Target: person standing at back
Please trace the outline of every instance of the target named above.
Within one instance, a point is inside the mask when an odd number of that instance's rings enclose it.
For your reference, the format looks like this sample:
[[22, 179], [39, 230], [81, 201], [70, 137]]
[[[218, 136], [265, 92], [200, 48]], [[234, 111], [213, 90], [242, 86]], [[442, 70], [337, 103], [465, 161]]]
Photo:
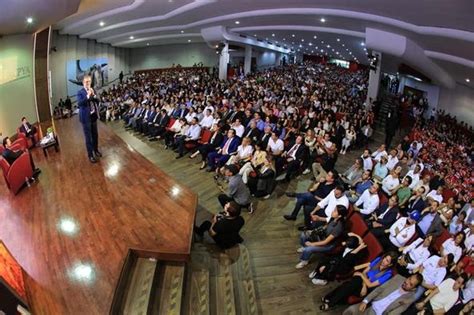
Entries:
[[82, 125], [84, 134], [88, 157], [91, 163], [96, 163], [98, 158], [102, 157], [102, 155], [98, 149], [98, 131], [97, 127], [98, 111], [98, 99], [91, 85], [91, 75], [85, 75], [83, 79], [83, 88], [78, 91], [77, 98], [79, 109], [79, 119]]

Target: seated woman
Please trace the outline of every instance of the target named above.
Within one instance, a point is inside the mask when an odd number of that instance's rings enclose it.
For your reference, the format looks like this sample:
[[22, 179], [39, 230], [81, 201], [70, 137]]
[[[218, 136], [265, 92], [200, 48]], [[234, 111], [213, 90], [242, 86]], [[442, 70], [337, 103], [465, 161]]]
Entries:
[[225, 204], [223, 211], [214, 215], [211, 221], [204, 221], [199, 227], [195, 226], [194, 230], [196, 234], [202, 238], [206, 230], [220, 248], [225, 249], [230, 248], [242, 242], [243, 240], [239, 233], [245, 222], [243, 218], [240, 216], [241, 210], [239, 205], [232, 201]]
[[273, 165], [271, 156], [267, 156], [262, 167], [256, 171], [256, 177], [249, 178], [248, 183], [249, 189], [253, 196], [258, 197], [262, 197], [265, 199], [269, 198], [274, 188], [275, 184], [275, 175], [276, 173]]
[[205, 168], [207, 163], [207, 157], [209, 153], [215, 151], [219, 148], [222, 143], [224, 136], [221, 131], [221, 125], [219, 124], [214, 124], [211, 130], [213, 133], [208, 143], [202, 144], [198, 147], [196, 151], [191, 155], [190, 156], [191, 159], [194, 158], [199, 154], [201, 154], [202, 159], [202, 163], [200, 168], [201, 170]]
[[312, 278], [312, 283], [316, 285], [326, 285], [328, 281], [333, 281], [337, 275], [345, 275], [352, 271], [356, 263], [361, 256], [363, 249], [367, 247], [360, 236], [354, 233], [348, 233], [348, 237], [346, 241], [342, 243], [344, 250], [339, 255], [333, 256], [328, 256], [319, 261], [314, 271], [309, 274], [309, 277]]
[[457, 263], [460, 259], [462, 255], [464, 248], [464, 243], [466, 236], [465, 232], [461, 231], [452, 237], [444, 241], [440, 249], [440, 256], [445, 256], [451, 253], [454, 257], [454, 263]]
[[342, 144], [340, 152], [343, 155], [345, 155], [347, 151], [347, 150], [350, 146], [356, 139], [356, 134], [357, 134], [353, 125], [351, 125], [349, 130], [347, 130], [345, 136], [342, 140]]
[[255, 149], [253, 153], [253, 155], [250, 161], [246, 162], [239, 171], [239, 173], [242, 177], [243, 182], [246, 184], [248, 183], [248, 178], [250, 173], [253, 171], [257, 172], [263, 165], [267, 157], [267, 152], [263, 150], [262, 145], [261, 143], [256, 143], [255, 145]]
[[398, 273], [406, 277], [413, 273], [414, 270], [420, 267], [423, 262], [430, 257], [430, 246], [433, 240], [434, 236], [433, 235], [429, 235], [424, 238], [426, 239], [419, 238], [406, 247], [400, 247], [399, 249], [402, 253], [398, 260], [397, 269]]
[[337, 239], [343, 235], [344, 231], [344, 222], [348, 212], [347, 207], [338, 204], [331, 214], [331, 217], [328, 223], [320, 228], [315, 229], [302, 232], [300, 239], [301, 247], [296, 251], [301, 254], [300, 261], [296, 266], [297, 269], [301, 269], [307, 265], [312, 254], [318, 252], [330, 252], [337, 244]]
[[[341, 304], [346, 302], [348, 297], [354, 295], [362, 298], [366, 296], [370, 291], [386, 282], [393, 276], [393, 272], [391, 268], [397, 259], [397, 252], [389, 252], [382, 256], [376, 258], [371, 262], [354, 267], [355, 272], [352, 278], [342, 284], [321, 299], [323, 303], [320, 307], [322, 311], [327, 310], [336, 305]], [[361, 272], [357, 270], [363, 270]]]

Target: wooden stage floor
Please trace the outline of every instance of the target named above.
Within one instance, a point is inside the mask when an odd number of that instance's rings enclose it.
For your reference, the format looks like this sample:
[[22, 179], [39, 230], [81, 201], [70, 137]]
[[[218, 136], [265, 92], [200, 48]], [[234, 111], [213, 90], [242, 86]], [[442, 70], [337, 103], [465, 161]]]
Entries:
[[177, 258], [187, 257], [191, 249], [192, 232], [198, 196], [185, 186], [177, 182], [129, 146], [105, 125], [99, 123], [100, 149], [104, 156], [98, 164], [92, 164], [88, 161], [81, 126], [76, 118], [55, 122], [62, 150], [58, 153], [51, 151], [47, 159], [39, 148], [34, 150], [35, 162], [42, 171], [38, 182], [14, 196], [7, 190], [2, 178], [0, 182], [0, 237], [27, 273], [26, 285], [29, 292], [30, 306], [34, 314], [108, 314], [123, 261], [129, 248], [140, 249], [146, 251], [167, 253]]

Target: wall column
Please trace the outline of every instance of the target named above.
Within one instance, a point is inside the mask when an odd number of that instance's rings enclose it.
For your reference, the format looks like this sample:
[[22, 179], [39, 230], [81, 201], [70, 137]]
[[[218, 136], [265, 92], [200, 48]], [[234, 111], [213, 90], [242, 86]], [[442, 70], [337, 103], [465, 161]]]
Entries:
[[370, 105], [370, 99], [371, 97], [374, 102], [377, 98], [380, 84], [381, 74], [381, 67], [382, 55], [380, 52], [372, 51], [372, 56], [377, 57], [377, 62], [375, 63], [376, 62], [371, 63], [371, 68], [369, 74], [369, 78], [367, 98], [366, 103]]
[[251, 72], [251, 68], [252, 52], [252, 47], [249, 45], [248, 44], [245, 48], [245, 52], [244, 67], [244, 73], [245, 75]]
[[225, 45], [220, 54], [219, 63], [219, 79], [222, 80], [226, 80], [227, 78], [228, 64], [230, 59], [229, 52], [229, 47], [228, 43], [225, 43]]

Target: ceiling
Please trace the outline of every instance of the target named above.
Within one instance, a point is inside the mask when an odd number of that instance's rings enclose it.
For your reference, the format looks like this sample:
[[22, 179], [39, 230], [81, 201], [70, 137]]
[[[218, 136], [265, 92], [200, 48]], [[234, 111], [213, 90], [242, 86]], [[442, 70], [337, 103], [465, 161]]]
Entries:
[[[0, 35], [9, 35], [29, 33], [33, 33], [43, 29], [51, 25], [76, 12], [81, 1], [82, 0], [0, 0]], [[32, 23], [27, 23], [27, 19], [31, 17], [32, 19]]]
[[[327, 53], [332, 56], [367, 63], [365, 45], [366, 28], [373, 28], [405, 36], [422, 48], [422, 52], [459, 82], [474, 87], [474, 1], [470, 0], [363, 0], [293, 0], [289, 1], [273, 0], [130, 0], [82, 0], [75, 13], [55, 24], [54, 28], [65, 34], [72, 34], [117, 46], [130, 48], [177, 43], [202, 42], [201, 29], [216, 26], [224, 26], [230, 32], [270, 41], [308, 54]], [[18, 0], [14, 1], [0, 0], [11, 8], [20, 6], [29, 7], [33, 13], [46, 5], [53, 16], [57, 8], [64, 13], [64, 4], [77, 1], [43, 0], [35, 1]], [[1, 19], [9, 11], [2, 8]], [[7, 23], [0, 19], [0, 30]], [[21, 16], [18, 9], [12, 16]], [[469, 76], [471, 83], [465, 82]]]

